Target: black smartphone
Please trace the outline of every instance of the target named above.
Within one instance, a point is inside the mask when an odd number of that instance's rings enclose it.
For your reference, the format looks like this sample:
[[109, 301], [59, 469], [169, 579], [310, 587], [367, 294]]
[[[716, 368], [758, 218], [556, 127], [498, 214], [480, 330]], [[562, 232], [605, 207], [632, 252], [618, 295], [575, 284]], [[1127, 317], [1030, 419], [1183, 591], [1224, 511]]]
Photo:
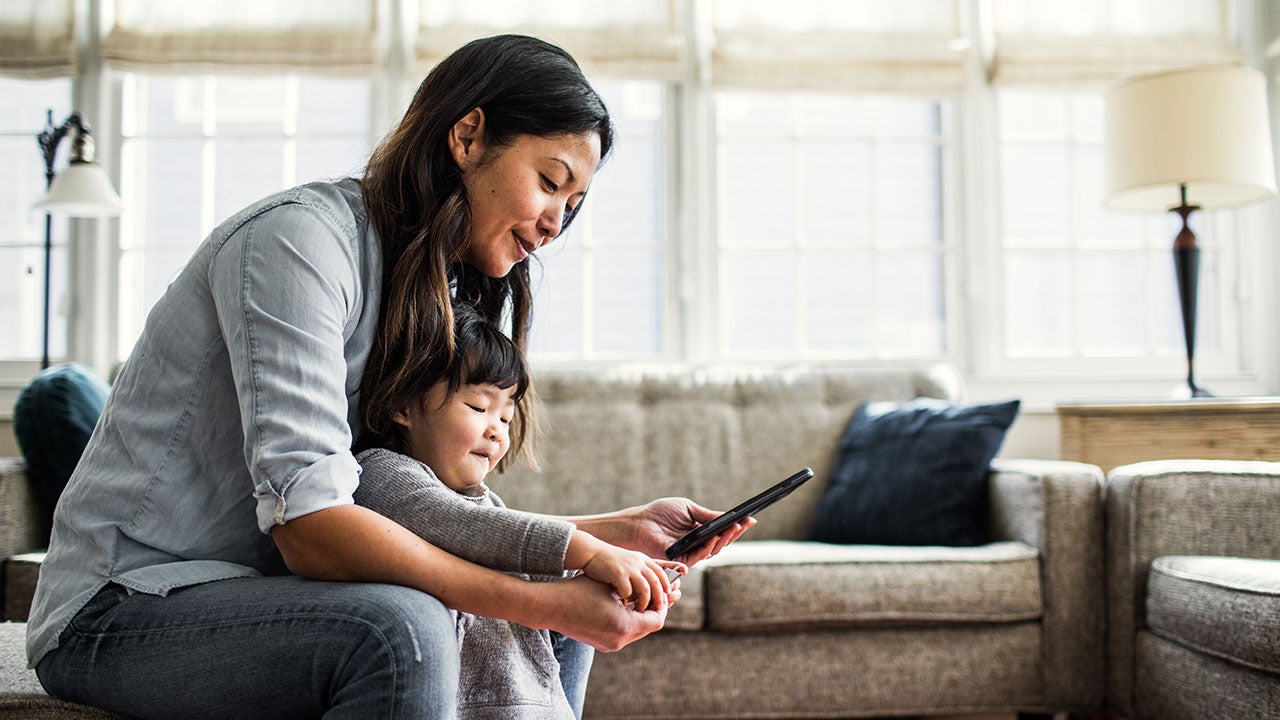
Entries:
[[785, 497], [813, 477], [813, 471], [807, 467], [728, 511], [711, 521], [694, 528], [669, 547], [666, 551], [667, 558], [674, 560], [697, 548], [735, 523], [762, 510]]

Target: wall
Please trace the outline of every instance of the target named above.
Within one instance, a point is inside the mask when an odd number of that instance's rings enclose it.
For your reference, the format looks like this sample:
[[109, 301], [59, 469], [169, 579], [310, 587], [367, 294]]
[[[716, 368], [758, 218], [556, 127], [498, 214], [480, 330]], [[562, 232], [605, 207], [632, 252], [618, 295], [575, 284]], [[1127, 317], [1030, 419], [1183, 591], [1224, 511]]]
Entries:
[[1059, 441], [1058, 422], [1055, 412], [1051, 410], [1022, 411], [1007, 435], [998, 457], [1051, 460], [1059, 458]]
[[18, 456], [20, 453], [14, 433], [12, 420], [0, 420], [0, 457]]

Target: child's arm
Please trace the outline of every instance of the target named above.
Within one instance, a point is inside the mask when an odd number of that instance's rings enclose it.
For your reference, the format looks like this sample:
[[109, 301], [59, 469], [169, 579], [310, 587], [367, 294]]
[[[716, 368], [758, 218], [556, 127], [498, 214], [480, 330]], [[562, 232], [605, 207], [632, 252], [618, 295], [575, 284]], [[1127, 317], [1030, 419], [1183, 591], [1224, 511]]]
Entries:
[[480, 506], [462, 497], [435, 478], [419, 463], [405, 456], [385, 450], [371, 450], [358, 456], [363, 468], [359, 485], [354, 494], [355, 503], [389, 518], [436, 546], [454, 555], [491, 569], [535, 575], [558, 575], [562, 572], [564, 553], [574, 526], [564, 521], [500, 507]]
[[616, 594], [624, 602], [634, 602], [634, 609], [639, 611], [665, 609], [673, 588], [663, 569], [671, 568], [684, 575], [688, 568], [680, 562], [650, 558], [642, 553], [613, 546], [582, 530], [575, 530], [571, 535], [565, 557], [565, 570], [581, 569], [587, 577], [613, 587]]

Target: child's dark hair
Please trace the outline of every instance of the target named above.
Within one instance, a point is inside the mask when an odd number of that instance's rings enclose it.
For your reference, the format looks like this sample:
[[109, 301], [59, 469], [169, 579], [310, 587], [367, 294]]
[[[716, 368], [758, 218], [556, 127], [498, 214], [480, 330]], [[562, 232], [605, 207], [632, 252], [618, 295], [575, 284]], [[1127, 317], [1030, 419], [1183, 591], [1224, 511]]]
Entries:
[[[504, 389], [514, 388], [513, 399], [519, 412], [520, 401], [530, 389], [530, 378], [522, 354], [513, 341], [496, 325], [484, 317], [473, 304], [454, 299], [452, 310], [454, 322], [453, 333], [456, 350], [451, 363], [441, 354], [424, 364], [405, 387], [404, 395], [396, 399], [396, 407], [401, 409], [418, 400], [439, 382], [447, 382], [447, 396], [451, 397], [465, 385], [490, 384]], [[405, 452], [402, 428], [398, 423], [391, 423], [384, 432], [377, 434], [367, 431], [357, 445], [357, 451], [370, 447], [383, 447], [400, 452]], [[514, 422], [509, 451], [499, 464], [499, 472], [506, 469], [509, 460], [520, 456], [525, 440], [522, 433], [515, 432], [519, 426]]]

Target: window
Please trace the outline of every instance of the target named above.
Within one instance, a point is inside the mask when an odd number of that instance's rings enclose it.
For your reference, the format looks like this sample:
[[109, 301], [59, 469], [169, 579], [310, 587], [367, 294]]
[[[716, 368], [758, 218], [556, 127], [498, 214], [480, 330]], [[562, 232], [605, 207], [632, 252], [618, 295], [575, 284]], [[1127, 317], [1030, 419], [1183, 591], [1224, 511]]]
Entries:
[[927, 358], [945, 356], [943, 159], [946, 143], [940, 102], [928, 99], [725, 91], [716, 95], [719, 200], [720, 312], [722, 351], [726, 357], [833, 358]]
[[[193, 35], [174, 0], [58, 0], [59, 20], [29, 34], [52, 54], [11, 45], [1, 48], [0, 141], [16, 169], [5, 176], [0, 235], [0, 397], [26, 379], [39, 352], [43, 222], [29, 207], [43, 188], [35, 137], [50, 106], [59, 122], [81, 101], [127, 206], [118, 223], [54, 222], [53, 354], [91, 355], [99, 370], [128, 354], [150, 306], [216, 223], [264, 195], [310, 179], [358, 174], [374, 143], [400, 116], [411, 89], [441, 56], [474, 37], [506, 31], [535, 33], [568, 48], [603, 95], [619, 128], [618, 142], [571, 231], [538, 254], [531, 353], [539, 363], [951, 361], [962, 368], [978, 392], [1035, 394], [1041, 406], [1059, 394], [1159, 394], [1181, 374], [1183, 344], [1170, 249], [1177, 217], [1107, 212], [1101, 204], [1103, 90], [1117, 77], [1202, 64], [1258, 60], [1280, 25], [1260, 0], [1095, 0], [1075, 5], [1045, 0], [792, 0], [676, 0], [617, 8], [588, 0], [555, 0], [540, 13], [515, 0], [484, 4], [453, 0], [289, 0], [202, 5], [213, 25]], [[1207, 386], [1223, 392], [1275, 391], [1280, 332], [1268, 314], [1280, 292], [1273, 289], [1275, 205], [1193, 215], [1201, 246], [1197, 366]], [[109, 21], [100, 34], [85, 21], [100, 16]], [[74, 240], [92, 231], [111, 244]], [[30, 80], [29, 67], [59, 79]]]
[[565, 235], [538, 253], [542, 262], [534, 267], [535, 317], [530, 346], [531, 357], [542, 360], [654, 359], [667, 355], [668, 304], [670, 285], [667, 221], [666, 169], [668, 160], [666, 85], [653, 81], [601, 81], [594, 83], [609, 108], [618, 131], [614, 150], [593, 181], [587, 201]]
[[128, 75], [124, 87], [124, 104], [121, 191], [127, 206], [121, 218], [118, 348], [119, 359], [125, 359], [139, 335], [147, 313], [201, 241], [220, 222], [251, 203], [283, 189], [311, 180], [360, 175], [370, 152], [371, 82], [363, 79], [327, 79], [295, 76], [245, 77]]
[[[1172, 239], [1181, 225], [1177, 217], [1114, 212], [1103, 209], [1103, 99], [1100, 95], [1005, 90], [999, 96], [1004, 282], [1006, 298], [1039, 297], [1040, 303], [1005, 303], [1005, 352], [1011, 357], [1123, 357], [1181, 355], [1183, 344], [1171, 255]], [[1198, 349], [1209, 351], [1221, 347], [1221, 317], [1216, 304], [1221, 282], [1221, 246], [1213, 225], [1200, 213], [1191, 218], [1202, 244], [1200, 291], [1207, 301], [1200, 306]]]
[[[55, 126], [62, 124], [71, 111], [71, 81], [66, 78], [42, 80], [20, 80], [0, 77], [0, 156], [6, 159], [4, 172], [0, 174], [0, 360], [31, 360], [40, 358], [42, 350], [45, 258], [44, 253], [45, 215], [31, 208], [46, 191], [44, 159], [36, 137], [45, 127], [50, 110]], [[54, 216], [51, 224], [53, 247], [50, 269], [50, 356], [56, 358], [65, 356], [67, 332], [66, 310], [70, 258], [67, 251], [68, 219]], [[64, 167], [71, 142], [63, 140], [55, 164], [55, 170]]]

